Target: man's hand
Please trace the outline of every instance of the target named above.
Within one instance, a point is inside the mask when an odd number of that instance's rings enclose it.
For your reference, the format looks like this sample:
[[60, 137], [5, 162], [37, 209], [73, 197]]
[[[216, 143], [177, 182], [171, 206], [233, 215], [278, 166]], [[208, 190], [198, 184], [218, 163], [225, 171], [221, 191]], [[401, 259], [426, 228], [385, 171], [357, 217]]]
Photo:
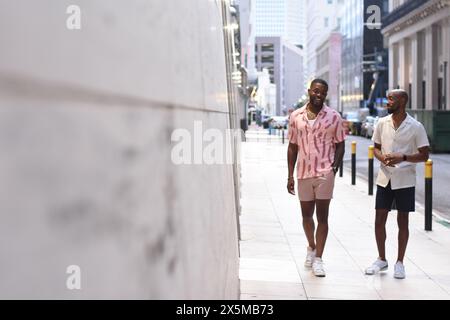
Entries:
[[349, 136], [350, 130], [350, 122], [347, 120], [343, 120], [343, 126], [347, 136], [348, 134]]
[[393, 153], [391, 154], [387, 154], [384, 156], [385, 164], [392, 167], [399, 163], [403, 162], [403, 154], [399, 153]]
[[288, 178], [287, 188], [288, 192], [289, 193], [293, 195], [295, 195], [295, 185], [293, 177], [289, 177], [291, 178]]

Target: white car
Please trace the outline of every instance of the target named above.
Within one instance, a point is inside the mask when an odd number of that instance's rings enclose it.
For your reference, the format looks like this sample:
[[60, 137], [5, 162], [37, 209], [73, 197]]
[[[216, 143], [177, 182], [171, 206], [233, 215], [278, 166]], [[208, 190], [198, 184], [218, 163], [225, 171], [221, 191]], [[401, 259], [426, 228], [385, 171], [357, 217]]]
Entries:
[[365, 121], [362, 125], [362, 135], [366, 137], [367, 138], [371, 138], [373, 135], [375, 128], [376, 124], [378, 123], [379, 117], [377, 117], [367, 116]]
[[288, 124], [288, 117], [286, 116], [272, 116], [270, 120], [269, 121], [272, 128], [281, 129], [286, 129]]

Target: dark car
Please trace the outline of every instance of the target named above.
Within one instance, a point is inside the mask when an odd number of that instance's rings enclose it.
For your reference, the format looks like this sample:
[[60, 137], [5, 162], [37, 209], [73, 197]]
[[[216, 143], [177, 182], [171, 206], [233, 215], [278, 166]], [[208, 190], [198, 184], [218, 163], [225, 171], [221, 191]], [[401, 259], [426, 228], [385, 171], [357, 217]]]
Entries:
[[361, 134], [362, 122], [359, 116], [359, 113], [357, 112], [349, 112], [345, 114], [344, 117], [349, 123], [349, 129], [351, 134], [353, 135], [357, 135], [359, 136]]
[[269, 124], [270, 122], [271, 116], [267, 115], [262, 115], [261, 118], [261, 122], [263, 126], [264, 129], [268, 129], [269, 128]]

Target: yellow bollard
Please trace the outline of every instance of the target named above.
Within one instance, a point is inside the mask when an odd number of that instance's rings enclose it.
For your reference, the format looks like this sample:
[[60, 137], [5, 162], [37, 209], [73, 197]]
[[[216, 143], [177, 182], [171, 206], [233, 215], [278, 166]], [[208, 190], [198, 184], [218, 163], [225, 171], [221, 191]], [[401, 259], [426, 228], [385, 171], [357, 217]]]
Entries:
[[433, 161], [430, 159], [428, 159], [425, 164], [425, 178], [427, 178], [431, 179], [432, 177], [433, 165]]
[[370, 147], [369, 145], [368, 156], [368, 193], [369, 195], [373, 195], [373, 186], [374, 166], [374, 147], [372, 144]]
[[370, 146], [369, 147], [368, 158], [370, 159], [374, 159], [374, 146], [372, 145]]
[[356, 183], [356, 141], [352, 141], [352, 150], [351, 167], [351, 177], [352, 185], [355, 185]]
[[430, 159], [428, 159], [425, 164], [425, 230], [427, 231], [431, 231], [432, 229], [432, 171], [433, 161]]

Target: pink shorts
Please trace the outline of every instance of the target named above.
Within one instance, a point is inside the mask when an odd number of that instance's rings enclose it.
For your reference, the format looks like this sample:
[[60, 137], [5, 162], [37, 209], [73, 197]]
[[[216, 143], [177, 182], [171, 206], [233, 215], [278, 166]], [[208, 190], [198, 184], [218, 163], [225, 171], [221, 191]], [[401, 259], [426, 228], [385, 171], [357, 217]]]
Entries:
[[302, 179], [298, 179], [298, 194], [300, 201], [304, 201], [325, 200], [332, 199], [333, 195], [334, 183], [335, 175], [333, 171], [330, 172], [321, 176], [312, 178]]

